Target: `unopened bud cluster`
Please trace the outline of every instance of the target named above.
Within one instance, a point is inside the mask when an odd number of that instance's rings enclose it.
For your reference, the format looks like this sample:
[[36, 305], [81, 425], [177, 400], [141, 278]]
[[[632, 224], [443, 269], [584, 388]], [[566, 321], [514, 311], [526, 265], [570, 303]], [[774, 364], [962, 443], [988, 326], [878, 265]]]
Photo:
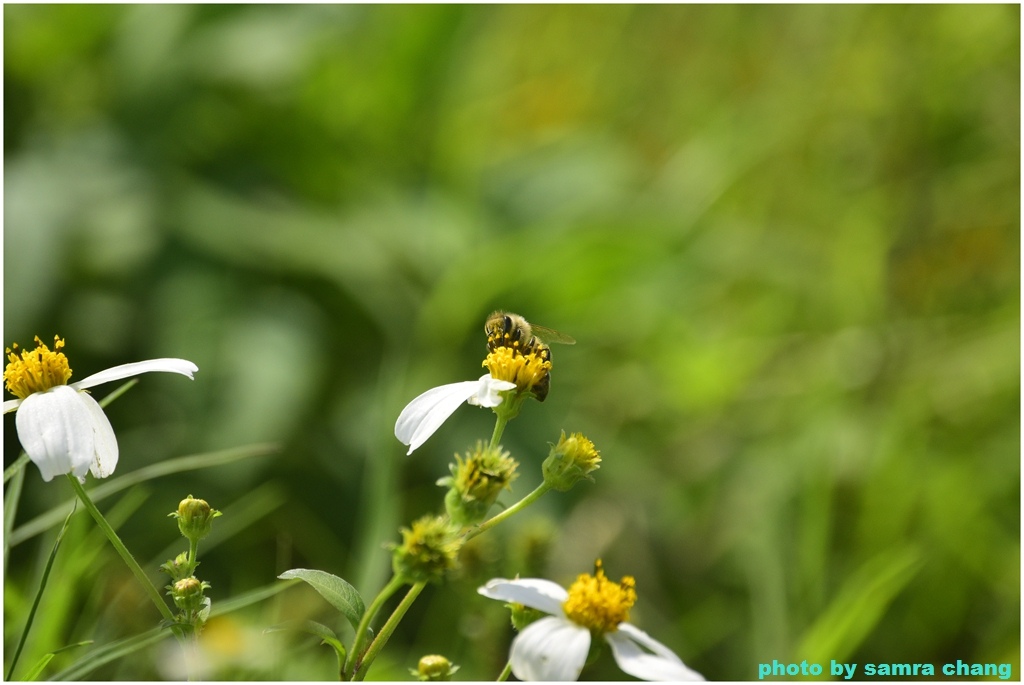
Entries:
[[481, 440], [474, 450], [466, 453], [465, 458], [456, 455], [456, 463], [450, 465], [451, 476], [439, 480], [437, 484], [450, 487], [445, 499], [445, 507], [449, 517], [455, 526], [469, 526], [483, 520], [503, 489], [510, 489], [510, 484], [517, 476], [517, 462], [499, 447], [489, 447]]
[[411, 583], [426, 582], [441, 582], [446, 572], [456, 567], [461, 540], [458, 536], [458, 531], [446, 518], [427, 515], [413, 522], [410, 528], [400, 529], [403, 539], [402, 544], [394, 547], [392, 555], [393, 573]]
[[192, 576], [175, 581], [171, 586], [168, 593], [172, 598], [176, 606], [183, 611], [191, 613], [197, 612], [202, 609], [206, 601], [204, 593], [211, 585]]
[[189, 540], [190, 551], [178, 554], [173, 560], [168, 561], [159, 568], [170, 576], [171, 583], [166, 588], [175, 605], [181, 612], [176, 618], [180, 623], [189, 625], [197, 632], [201, 629], [209, 614], [211, 602], [205, 595], [205, 591], [210, 588], [210, 584], [195, 577], [195, 571], [199, 563], [196, 556], [199, 541], [210, 534], [213, 519], [221, 515], [204, 500], [194, 498], [190, 495], [179, 503], [177, 510], [168, 515], [177, 519], [179, 531]]
[[567, 437], [563, 430], [559, 442], [553, 446], [549, 455], [542, 465], [545, 482], [555, 489], [561, 491], [567, 491], [581, 480], [592, 480], [590, 474], [599, 468], [601, 458], [592, 441], [577, 432]]
[[205, 500], [193, 498], [190, 494], [186, 499], [181, 501], [177, 510], [168, 515], [177, 519], [179, 529], [182, 535], [191, 541], [198, 541], [209, 535], [212, 527], [212, 520], [222, 513], [212, 508]]
[[460, 667], [453, 664], [445, 657], [441, 655], [425, 655], [419, 660], [417, 669], [410, 669], [410, 673], [420, 681], [450, 681], [453, 675]]

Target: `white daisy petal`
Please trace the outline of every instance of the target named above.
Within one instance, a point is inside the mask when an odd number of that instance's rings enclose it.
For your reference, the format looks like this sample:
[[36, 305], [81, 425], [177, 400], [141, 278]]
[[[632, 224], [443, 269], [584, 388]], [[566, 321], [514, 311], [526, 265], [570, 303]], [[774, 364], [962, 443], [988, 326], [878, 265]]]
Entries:
[[40, 470], [44, 481], [50, 481], [56, 475], [71, 473], [82, 478], [88, 471], [95, 453], [95, 440], [92, 414], [79, 397], [79, 393], [71, 387], [61, 385], [44, 392], [33, 393], [23, 400], [16, 414], [16, 426], [20, 442], [28, 455]]
[[479, 385], [478, 381], [466, 381], [432, 388], [413, 399], [402, 411], [395, 424], [395, 435], [398, 440], [409, 447], [407, 454], [410, 454], [427, 440], [459, 406], [476, 393]]
[[[704, 681], [703, 676], [685, 665], [680, 658], [667, 647], [653, 638], [643, 631], [628, 623], [621, 623], [617, 631], [604, 635], [612, 649], [615, 660], [621, 669], [628, 674], [646, 681]], [[643, 650], [640, 645], [647, 648], [650, 652]]]
[[94, 453], [90, 469], [93, 476], [97, 478], [105, 478], [113, 473], [118, 462], [119, 451], [115, 435], [110, 423], [99, 404], [87, 392], [78, 392], [79, 398], [90, 413], [94, 439]]
[[494, 379], [488, 374], [486, 374], [477, 381], [478, 384], [476, 392], [467, 400], [469, 404], [478, 406], [491, 408], [499, 406], [503, 400], [500, 392], [514, 389], [517, 386], [512, 382]]
[[514, 640], [511, 648], [510, 661], [513, 674], [521, 681], [576, 681], [586, 661], [591, 641], [590, 631], [561, 617], [549, 616], [531, 623]]
[[188, 360], [172, 358], [161, 358], [120, 365], [101, 371], [75, 383], [71, 383], [70, 386], [77, 389], [85, 389], [101, 384], [130, 377], [149, 372], [167, 372], [181, 374], [193, 380], [193, 374], [198, 371], [198, 367]]
[[18, 399], [11, 399], [13, 400], [3, 401], [3, 414], [8, 413], [17, 409], [24, 400]]
[[558, 584], [544, 579], [529, 578], [512, 580], [500, 579], [492, 579], [484, 586], [478, 589], [479, 593], [489, 598], [509, 602], [513, 602], [560, 617], [564, 617], [562, 606], [568, 596], [568, 592]]

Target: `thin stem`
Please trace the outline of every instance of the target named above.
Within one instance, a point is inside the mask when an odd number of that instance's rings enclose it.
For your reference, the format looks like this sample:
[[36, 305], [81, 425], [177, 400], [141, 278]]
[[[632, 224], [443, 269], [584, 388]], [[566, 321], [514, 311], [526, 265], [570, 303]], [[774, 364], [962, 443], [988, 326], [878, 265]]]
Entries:
[[421, 581], [414, 584], [389, 618], [376, 637], [359, 663], [358, 668], [352, 679], [356, 681], [362, 681], [368, 669], [380, 651], [384, 647], [397, 626], [425, 586], [425, 582]]
[[466, 535], [464, 540], [467, 541], [486, 531], [500, 523], [531, 504], [548, 491], [552, 487], [546, 482], [542, 482], [538, 487], [522, 499], [471, 530]]
[[197, 559], [198, 543], [198, 539], [194, 539], [190, 538], [189, 540], [190, 546], [188, 559], [189, 567], [189, 575], [195, 575], [195, 570], [198, 564]]
[[356, 635], [346, 661], [344, 673], [348, 674], [352, 672], [369, 632], [369, 625], [382, 604], [394, 594], [404, 583], [400, 577], [394, 576], [389, 582], [378, 594], [364, 613], [356, 630]]
[[3, 472], [3, 482], [5, 483], [16, 473], [22, 470], [29, 461], [28, 453], [22, 452], [18, 458]]
[[494, 448], [498, 445], [506, 425], [508, 421], [508, 417], [502, 413], [498, 413], [496, 422], [490, 443], [490, 448]]
[[49, 557], [44, 568], [38, 589], [29, 612], [27, 620], [7, 673], [6, 680], [10, 681], [32, 625], [42, 596], [51, 572], [61, 542], [76, 507], [73, 506], [58, 534]]
[[499, 675], [496, 680], [498, 682], [506, 681], [511, 673], [511, 661], [508, 661], [502, 671]]
[[68, 479], [80, 500], [141, 584], [146, 593], [166, 620], [173, 623], [175, 618], [155, 587], [110, 525], [96, 507], [76, 477], [71, 474], [67, 474]]
[[25, 469], [19, 469], [14, 474], [4, 495], [3, 516], [3, 571], [6, 576], [11, 536], [23, 486], [25, 474]]

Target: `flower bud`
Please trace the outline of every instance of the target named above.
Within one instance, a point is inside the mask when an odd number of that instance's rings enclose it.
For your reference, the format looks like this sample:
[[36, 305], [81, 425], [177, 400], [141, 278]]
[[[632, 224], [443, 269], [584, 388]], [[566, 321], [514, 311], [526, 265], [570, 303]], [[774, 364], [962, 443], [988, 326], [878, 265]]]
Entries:
[[499, 447], [487, 447], [484, 442], [480, 441], [473, 452], [467, 452], [464, 459], [456, 454], [456, 463], [450, 465], [452, 476], [439, 480], [437, 484], [450, 487], [445, 499], [445, 507], [451, 521], [458, 526], [468, 526], [482, 521], [502, 490], [510, 488], [510, 484], [516, 477], [517, 462]]
[[170, 560], [164, 564], [160, 566], [160, 569], [167, 573], [171, 578], [172, 582], [180, 580], [190, 575], [194, 569], [189, 565], [188, 552], [183, 552], [176, 556], [174, 560]]
[[567, 438], [563, 430], [559, 442], [553, 446], [549, 455], [542, 465], [544, 480], [556, 490], [567, 491], [582, 479], [592, 480], [589, 474], [598, 469], [601, 459], [593, 443], [580, 433], [573, 433]]
[[426, 515], [413, 522], [411, 528], [402, 528], [403, 543], [393, 547], [393, 569], [396, 574], [411, 583], [422, 582], [439, 582], [447, 571], [456, 567], [458, 555], [461, 544], [452, 525], [445, 518]]
[[450, 681], [454, 673], [459, 669], [459, 665], [454, 665], [445, 657], [441, 655], [425, 655], [420, 659], [416, 670], [410, 669], [410, 673], [420, 681]]
[[205, 604], [204, 591], [210, 587], [209, 583], [199, 581], [194, 575], [174, 582], [170, 587], [169, 592], [176, 606], [184, 611], [193, 612], [200, 610]]
[[209, 534], [212, 527], [212, 520], [221, 515], [221, 511], [213, 510], [206, 501], [201, 499], [195, 499], [190, 495], [185, 499], [181, 501], [177, 510], [168, 515], [177, 518], [179, 529], [182, 534], [192, 542], [196, 542]]

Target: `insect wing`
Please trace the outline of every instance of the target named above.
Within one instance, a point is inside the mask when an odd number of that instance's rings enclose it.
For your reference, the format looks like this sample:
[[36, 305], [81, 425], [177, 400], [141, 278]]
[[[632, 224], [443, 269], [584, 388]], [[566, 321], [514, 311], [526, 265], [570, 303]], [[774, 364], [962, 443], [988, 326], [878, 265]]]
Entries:
[[568, 335], [540, 325], [535, 324], [531, 324], [533, 334], [545, 343], [555, 343], [571, 345], [575, 344], [576, 340], [572, 337]]

